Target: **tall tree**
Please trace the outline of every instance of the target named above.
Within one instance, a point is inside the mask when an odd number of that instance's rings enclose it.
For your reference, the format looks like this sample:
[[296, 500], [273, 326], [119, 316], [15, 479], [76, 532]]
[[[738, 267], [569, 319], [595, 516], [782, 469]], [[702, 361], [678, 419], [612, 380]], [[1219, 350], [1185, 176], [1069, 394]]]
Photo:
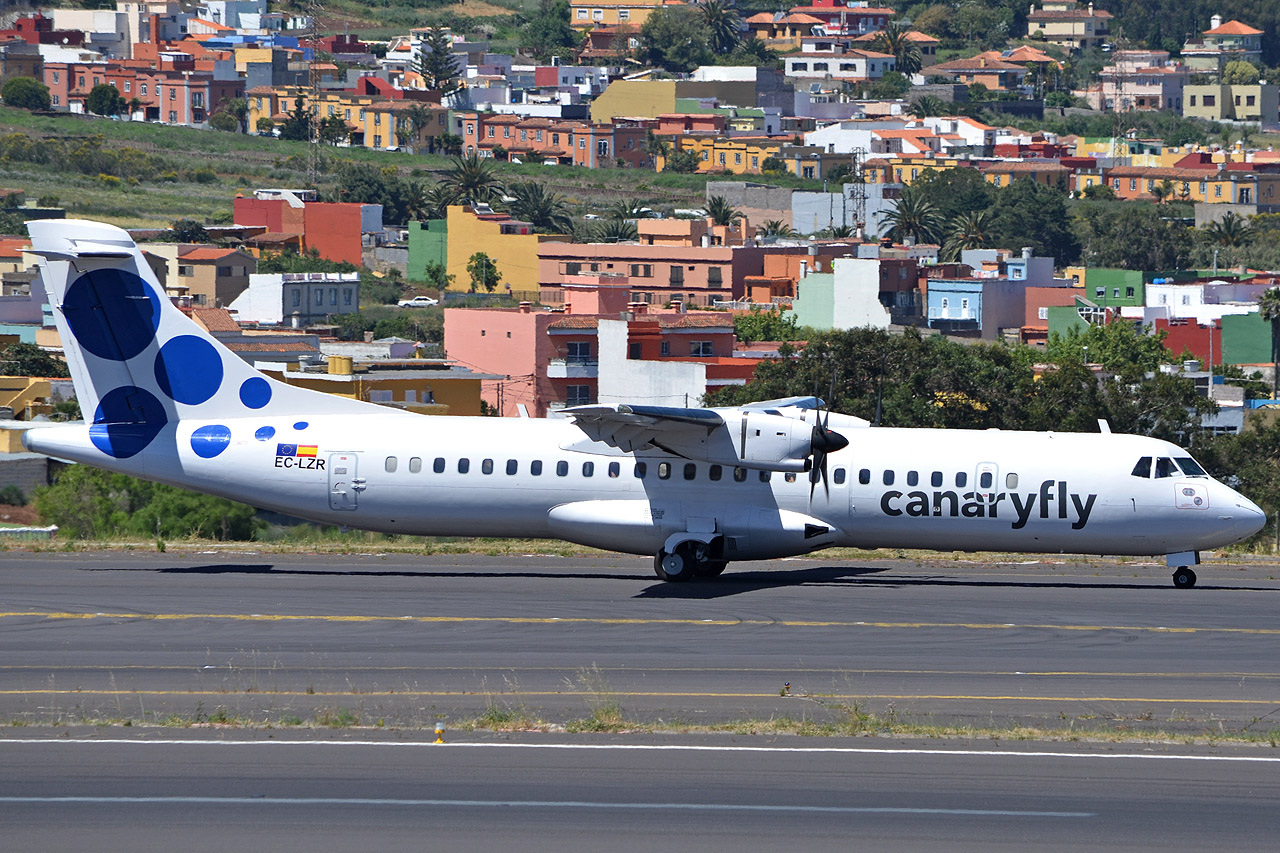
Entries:
[[501, 274], [495, 262], [486, 254], [482, 252], [476, 252], [470, 258], [467, 265], [467, 270], [470, 277], [472, 293], [482, 288], [485, 292], [493, 292], [501, 280]]
[[448, 95], [460, 88], [458, 81], [458, 64], [452, 52], [453, 44], [452, 38], [448, 30], [437, 27], [427, 30], [420, 43], [416, 71], [421, 74], [428, 89], [439, 91], [443, 95]]
[[1226, 247], [1237, 247], [1245, 244], [1251, 237], [1250, 225], [1247, 219], [1233, 212], [1227, 212], [1222, 219], [1211, 222], [1203, 229], [1206, 236], [1212, 243]]
[[871, 45], [874, 50], [891, 55], [895, 58], [895, 68], [899, 73], [909, 76], [921, 71], [923, 58], [918, 44], [910, 38], [910, 28], [898, 22], [890, 22], [884, 30], [877, 34]]
[[999, 192], [992, 210], [994, 239], [997, 244], [1014, 248], [1031, 247], [1036, 255], [1051, 257], [1061, 266], [1074, 263], [1080, 256], [1080, 244], [1072, 230], [1065, 192], [1040, 184], [1029, 178], [1021, 178]]
[[915, 190], [913, 185], [908, 185], [902, 192], [894, 209], [882, 216], [882, 223], [890, 228], [887, 236], [897, 240], [911, 239], [918, 243], [937, 243], [941, 241], [945, 225], [945, 220], [934, 204], [922, 193]]
[[540, 0], [539, 9], [521, 31], [520, 42], [539, 62], [545, 62], [554, 57], [566, 58], [572, 55], [572, 50], [579, 42], [579, 36], [571, 27], [569, 3], [565, 0]]
[[640, 42], [644, 60], [649, 64], [674, 72], [690, 72], [697, 66], [709, 63], [714, 55], [710, 47], [711, 33], [699, 11], [693, 7], [681, 5], [660, 6], [648, 16], [640, 30]]
[[51, 105], [51, 98], [48, 87], [40, 81], [30, 77], [15, 76], [8, 79], [0, 88], [0, 96], [7, 106], [30, 110], [48, 110]]
[[127, 103], [114, 86], [103, 83], [94, 86], [86, 98], [85, 107], [89, 112], [97, 115], [110, 116], [117, 115], [126, 108]]
[[963, 214], [949, 220], [946, 227], [948, 232], [942, 250], [942, 255], [945, 260], [954, 261], [958, 259], [963, 251], [988, 247], [992, 242], [992, 233], [991, 229], [992, 215], [990, 210], [980, 210]]
[[247, 99], [243, 98], [231, 98], [224, 102], [220, 110], [232, 116], [237, 120], [240, 133], [247, 133], [250, 114], [250, 107]]
[[707, 214], [717, 226], [728, 226], [733, 224], [744, 217], [744, 213], [733, 207], [723, 196], [713, 196], [708, 199], [706, 207]]
[[557, 193], [549, 191], [542, 184], [535, 182], [520, 182], [508, 187], [508, 194], [514, 199], [509, 204], [509, 213], [515, 218], [529, 222], [537, 229], [562, 233], [567, 233], [572, 230], [572, 222], [565, 200]]
[[742, 31], [741, 18], [735, 9], [723, 0], [704, 0], [699, 6], [703, 21], [710, 34], [710, 46], [715, 53], [722, 55], [730, 53], [740, 41]]
[[298, 141], [311, 141], [313, 131], [313, 117], [312, 112], [307, 106], [302, 96], [298, 95], [295, 100], [293, 109], [288, 111], [285, 119], [279, 128], [278, 135], [280, 139]]
[[434, 115], [432, 111], [420, 104], [414, 104], [403, 114], [411, 134], [410, 147], [412, 153], [418, 153], [419, 145], [423, 132], [430, 127]]

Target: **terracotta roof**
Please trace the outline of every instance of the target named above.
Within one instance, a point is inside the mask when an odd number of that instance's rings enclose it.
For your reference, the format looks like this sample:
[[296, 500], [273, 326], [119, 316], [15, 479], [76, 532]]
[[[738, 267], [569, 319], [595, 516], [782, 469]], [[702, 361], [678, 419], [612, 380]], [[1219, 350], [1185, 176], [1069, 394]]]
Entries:
[[218, 260], [236, 253], [235, 249], [216, 248], [209, 247], [192, 249], [179, 255], [181, 260], [207, 261]]
[[944, 63], [931, 66], [925, 69], [931, 75], [937, 72], [944, 72], [1012, 71], [1027, 71], [1023, 66], [997, 59], [985, 59], [977, 57], [959, 59]]
[[300, 340], [296, 342], [282, 342], [274, 343], [258, 342], [224, 341], [223, 344], [230, 350], [234, 352], [265, 352], [288, 353], [303, 350], [315, 352], [319, 351], [315, 345]]
[[239, 332], [240, 328], [227, 309], [193, 308], [191, 313], [194, 320], [210, 332]]
[[1008, 161], [979, 163], [979, 168], [983, 171], [990, 171], [1014, 173], [1057, 172], [1068, 172], [1073, 171], [1070, 167], [1062, 165], [1061, 163], [1050, 160], [1035, 162]]
[[235, 28], [204, 19], [198, 18], [194, 18], [188, 23], [201, 24], [219, 32], [234, 32]]
[[693, 314], [675, 314], [669, 315], [663, 314], [649, 315], [657, 317], [660, 325], [666, 328], [733, 328], [733, 315], [728, 313], [695, 313]]
[[1215, 177], [1217, 173], [1201, 169], [1166, 167], [1121, 166], [1104, 170], [1105, 177], [1167, 178], [1174, 180], [1182, 180], [1192, 182], [1207, 180]]
[[780, 17], [767, 13], [760, 13], [747, 19], [748, 24], [757, 23], [779, 23], [819, 25], [826, 24], [825, 20], [801, 13], [794, 12]]
[[1264, 31], [1253, 28], [1237, 20], [1232, 20], [1212, 29], [1203, 32], [1207, 35], [1261, 35]]
[[590, 315], [566, 315], [566, 316], [553, 322], [548, 325], [548, 329], [595, 329], [597, 326], [598, 318]]
[[893, 9], [881, 7], [858, 7], [828, 6], [824, 7], [808, 6], [798, 6], [791, 9], [792, 13], [801, 12], [815, 12], [839, 15], [843, 14], [849, 17], [856, 17], [880, 15], [894, 16], [898, 13]]
[[[914, 30], [910, 30], [904, 33], [904, 38], [908, 41], [923, 44], [940, 44], [940, 40], [929, 35]], [[873, 41], [883, 33], [878, 31], [865, 34], [851, 40], [855, 42], [868, 42]]]

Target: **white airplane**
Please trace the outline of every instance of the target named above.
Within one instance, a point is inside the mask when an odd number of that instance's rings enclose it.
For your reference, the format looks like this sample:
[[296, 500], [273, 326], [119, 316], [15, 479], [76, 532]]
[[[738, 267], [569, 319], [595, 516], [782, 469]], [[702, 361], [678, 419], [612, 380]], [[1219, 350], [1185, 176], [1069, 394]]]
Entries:
[[614, 551], [654, 555], [656, 574], [667, 582], [720, 574], [728, 562], [800, 555], [835, 546], [1166, 556], [1177, 587], [1193, 587], [1200, 552], [1247, 538], [1263, 528], [1264, 514], [1254, 503], [1206, 474], [1187, 452], [1168, 442], [1134, 435], [881, 428], [849, 416], [821, 412], [821, 401], [801, 397], [736, 408], [684, 409], [638, 406], [585, 406], [566, 409], [567, 419], [427, 417], [281, 384], [257, 372], [174, 307], [125, 230], [89, 221], [31, 221], [29, 228], [82, 409], [90, 425], [28, 430], [23, 441], [31, 451], [208, 493], [319, 522], [400, 534], [557, 538]]

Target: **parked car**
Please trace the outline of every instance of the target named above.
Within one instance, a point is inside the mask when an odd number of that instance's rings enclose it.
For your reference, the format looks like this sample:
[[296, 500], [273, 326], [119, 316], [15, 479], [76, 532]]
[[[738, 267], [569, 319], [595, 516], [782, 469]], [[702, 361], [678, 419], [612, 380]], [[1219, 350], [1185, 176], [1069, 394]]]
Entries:
[[433, 306], [438, 304], [438, 300], [429, 296], [419, 295], [407, 300], [402, 300], [398, 302], [399, 307], [405, 307], [416, 308]]

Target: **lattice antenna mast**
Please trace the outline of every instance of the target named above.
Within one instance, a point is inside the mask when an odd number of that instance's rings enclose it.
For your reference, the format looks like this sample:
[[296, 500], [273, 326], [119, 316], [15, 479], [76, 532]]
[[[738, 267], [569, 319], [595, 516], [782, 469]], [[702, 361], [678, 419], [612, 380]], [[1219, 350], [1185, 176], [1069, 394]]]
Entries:
[[850, 199], [853, 209], [855, 235], [860, 239], [865, 235], [867, 202], [868, 197], [864, 165], [867, 152], [864, 148], [857, 148], [852, 151], [853, 157], [851, 164], [854, 178], [850, 186]]
[[308, 181], [312, 189], [316, 187], [320, 170], [320, 111], [319, 107], [320, 75], [318, 65], [318, 46], [320, 17], [324, 10], [321, 0], [305, 0], [303, 7], [308, 18], [307, 38], [312, 48], [312, 58], [308, 65], [308, 109], [310, 113], [308, 157], [307, 164]]

